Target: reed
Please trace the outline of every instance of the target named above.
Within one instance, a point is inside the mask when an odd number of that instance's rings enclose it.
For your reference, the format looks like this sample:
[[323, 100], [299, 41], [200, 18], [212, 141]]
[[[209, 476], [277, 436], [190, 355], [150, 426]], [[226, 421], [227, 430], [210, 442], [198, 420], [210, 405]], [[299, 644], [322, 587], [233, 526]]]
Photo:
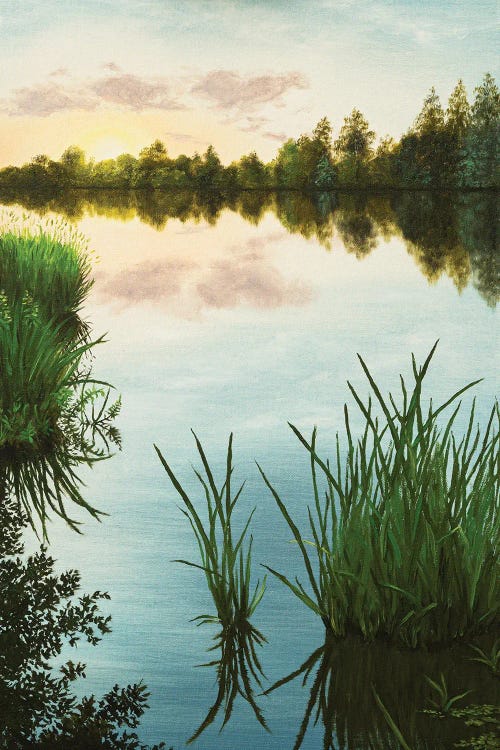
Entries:
[[225, 477], [222, 486], [218, 487], [201, 443], [193, 431], [204, 474], [194, 470], [201, 488], [206, 514], [205, 521], [199, 509], [200, 503], [192, 499], [183, 488], [158, 447], [154, 446], [160, 460], [184, 506], [180, 508], [189, 521], [199, 547], [200, 563], [179, 559], [174, 561], [203, 570], [216, 614], [202, 614], [192, 620], [199, 624], [220, 624], [220, 630], [214, 638], [215, 643], [209, 651], [220, 650], [219, 658], [201, 666], [216, 667], [218, 689], [216, 699], [204, 720], [187, 742], [192, 742], [213, 722], [220, 708], [224, 705], [224, 717], [222, 727], [229, 721], [237, 694], [241, 695], [250, 705], [259, 723], [267, 730], [265, 719], [255, 700], [253, 682], [261, 688], [261, 679], [264, 675], [257, 651], [267, 639], [249, 622], [265, 593], [266, 579], [252, 587], [252, 537], [247, 541], [248, 530], [255, 508], [251, 512], [240, 534], [236, 534], [233, 527], [233, 514], [244, 487], [244, 483], [233, 493], [232, 433], [228, 441]]
[[81, 317], [82, 308], [92, 286], [90, 256], [85, 238], [76, 230], [61, 221], [51, 220], [42, 225], [36, 225], [27, 218], [18, 221], [12, 213], [4, 227], [0, 227], [0, 299], [3, 305], [13, 305], [23, 299], [36, 305], [38, 313], [44, 320], [58, 327], [59, 335], [68, 338], [82, 338], [89, 334], [88, 325]]
[[[316, 452], [316, 428], [310, 442], [293, 425], [289, 425], [310, 455], [314, 504], [308, 511], [310, 540], [296, 526], [285, 503], [264, 473], [260, 471], [290, 529], [302, 555], [310, 587], [308, 592], [300, 582], [268, 567], [302, 602], [321, 617], [331, 634], [341, 637], [354, 632], [369, 640], [380, 637], [414, 648], [442, 645], [483, 631], [498, 622], [500, 567], [497, 551], [500, 537], [499, 508], [499, 405], [495, 402], [483, 434], [474, 425], [476, 408], [472, 405], [465, 434], [458, 440], [452, 431], [461, 403], [456, 400], [479, 381], [466, 385], [436, 409], [431, 402], [425, 411], [422, 402], [422, 385], [438, 342], [420, 368], [412, 355], [414, 386], [410, 393], [401, 376], [401, 402], [398, 406], [392, 395], [385, 399], [363, 360], [359, 358], [374, 395], [365, 404], [351, 384], [347, 384], [366, 423], [362, 435], [356, 442], [352, 436], [348, 409], [345, 405], [346, 457], [344, 462], [338, 434], [334, 461], [324, 461]], [[451, 405], [454, 411], [444, 424], [437, 418]], [[319, 491], [322, 480], [326, 490], [323, 500]], [[380, 416], [375, 415], [374, 402], [378, 405]]]
[[26, 219], [17, 224], [13, 214], [7, 227], [0, 228], [0, 412], [0, 501], [8, 495], [14, 496], [36, 532], [35, 519], [41, 520], [43, 536], [47, 537], [46, 521], [50, 510], [62, 517], [76, 530], [78, 524], [66, 512], [65, 501], [70, 500], [97, 517], [100, 513], [83, 499], [76, 468], [83, 463], [89, 465], [110, 455], [111, 445], [120, 445], [120, 436], [113, 422], [120, 409], [120, 400], [110, 404], [110, 386], [91, 377], [87, 354], [104, 339], [90, 341], [89, 328], [80, 318], [81, 307], [91, 286], [89, 261], [82, 236], [62, 222], [47, 222], [46, 231], [37, 231]]
[[119, 411], [120, 400], [109, 403], [110, 387], [91, 377], [84, 367], [83, 358], [103, 340], [62, 346], [58, 328], [33, 318], [23, 308], [14, 308], [9, 319], [0, 316], [0, 350], [2, 354], [2, 366], [0, 370], [0, 490], [2, 494], [14, 494], [34, 529], [34, 518], [39, 517], [45, 538], [47, 514], [49, 510], [62, 517], [76, 530], [77, 523], [66, 512], [65, 499], [75, 503], [96, 517], [100, 514], [82, 498], [81, 483], [75, 469], [83, 463], [90, 465], [108, 456], [112, 444], [120, 445], [120, 436], [113, 422]]

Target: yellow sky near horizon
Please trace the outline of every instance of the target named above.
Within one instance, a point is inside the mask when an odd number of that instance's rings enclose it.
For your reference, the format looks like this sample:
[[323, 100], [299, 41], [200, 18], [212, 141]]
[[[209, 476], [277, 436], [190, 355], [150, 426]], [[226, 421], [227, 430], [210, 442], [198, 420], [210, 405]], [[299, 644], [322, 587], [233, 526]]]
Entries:
[[[170, 155], [174, 157], [182, 153], [190, 155], [197, 151], [202, 154], [210, 143], [215, 144], [222, 161], [228, 163], [255, 148], [255, 137], [250, 133], [241, 132], [236, 126], [221, 124], [211, 112], [204, 112], [202, 117], [190, 111], [171, 112], [167, 114], [152, 111], [138, 113], [109, 108], [98, 113], [86, 112], [55, 113], [43, 118], [15, 118], [0, 114], [0, 166], [12, 165], [19, 166], [31, 160], [33, 156], [43, 152], [53, 159], [58, 159], [66, 147], [77, 144], [90, 156], [98, 160], [115, 157], [121, 153], [130, 153], [137, 157], [140, 150], [158, 138], [166, 144]], [[259, 153], [262, 159], [271, 160], [280, 144], [269, 140], [260, 144]]]

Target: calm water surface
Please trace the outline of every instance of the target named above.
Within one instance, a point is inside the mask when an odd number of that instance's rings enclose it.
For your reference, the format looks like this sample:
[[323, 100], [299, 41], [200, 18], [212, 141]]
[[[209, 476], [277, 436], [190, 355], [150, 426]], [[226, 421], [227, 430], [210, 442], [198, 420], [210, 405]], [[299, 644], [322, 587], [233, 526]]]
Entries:
[[[365, 395], [368, 391], [355, 353], [360, 352], [384, 391], [398, 387], [398, 373], [410, 374], [410, 352], [422, 361], [437, 338], [441, 339], [428, 379], [428, 392], [438, 401], [476, 377], [485, 378], [476, 389], [479, 419], [483, 421], [498, 390], [499, 345], [490, 237], [484, 227], [469, 240], [473, 251], [486, 245], [488, 257], [471, 268], [471, 253], [449, 241], [444, 258], [434, 246], [429, 253], [390, 222], [374, 202], [370, 213], [340, 208], [326, 234], [300, 218], [293, 223], [292, 209], [263, 210], [250, 221], [229, 208], [221, 208], [217, 219], [190, 216], [145, 222], [135, 212], [82, 210], [77, 220], [100, 259], [95, 268], [95, 285], [86, 313], [97, 335], [107, 331], [107, 343], [96, 352], [95, 375], [115, 384], [124, 399], [120, 422], [124, 451], [86, 475], [88, 501], [110, 514], [101, 524], [86, 520], [84, 536], [77, 536], [57, 522], [52, 525], [52, 550], [61, 568], [75, 567], [82, 572], [84, 590], [109, 590], [113, 600], [103, 606], [113, 615], [113, 632], [95, 649], [80, 647], [78, 658], [89, 661], [85, 691], [104, 692], [116, 682], [125, 684], [144, 678], [153, 693], [140, 732], [145, 741], [165, 741], [180, 749], [215, 699], [214, 672], [194, 666], [208, 659], [206, 650], [215, 631], [189, 622], [195, 615], [212, 611], [201, 572], [170, 562], [177, 557], [198, 560], [192, 534], [152, 447], [155, 441], [188, 487], [195, 487], [190, 462], [197, 464], [191, 426], [197, 432], [221, 477], [227, 438], [232, 430], [237, 476], [248, 481], [242, 500], [242, 515], [257, 505], [253, 523], [255, 574], [261, 576], [260, 562], [304, 579], [299, 554], [254, 464], [256, 458], [280, 491], [292, 515], [302, 523], [311, 498], [308, 459], [287, 425], [288, 420], [308, 432], [317, 424], [321, 451], [329, 455], [337, 428], [342, 430], [342, 408], [348, 396], [347, 378]], [[253, 621], [270, 641], [261, 654], [269, 685], [297, 667], [324, 641], [323, 625], [273, 579]], [[310, 690], [297, 680], [259, 701], [273, 734], [265, 734], [246, 704], [237, 702], [234, 718], [220, 735], [218, 718], [196, 743], [200, 749], [292, 748]], [[320, 727], [306, 733], [302, 748], [322, 747]], [[468, 210], [460, 219], [463, 231], [471, 231]]]

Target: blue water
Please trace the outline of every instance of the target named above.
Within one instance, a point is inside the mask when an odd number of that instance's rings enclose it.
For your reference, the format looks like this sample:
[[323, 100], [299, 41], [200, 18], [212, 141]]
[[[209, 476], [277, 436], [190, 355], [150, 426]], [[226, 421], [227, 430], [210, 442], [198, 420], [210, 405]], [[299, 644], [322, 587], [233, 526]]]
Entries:
[[[346, 253], [339, 239], [328, 252], [314, 240], [288, 235], [270, 214], [258, 227], [225, 213], [217, 226], [171, 221], [161, 233], [134, 220], [127, 224], [104, 218], [85, 218], [80, 225], [101, 259], [96, 268], [96, 284], [86, 312], [97, 334], [108, 331], [108, 342], [99, 348], [94, 365], [95, 375], [115, 384], [124, 401], [119, 421], [124, 451], [85, 474], [87, 500], [110, 515], [101, 524], [85, 519], [84, 536], [77, 536], [55, 521], [51, 527], [52, 552], [61, 567], [81, 570], [84, 590], [108, 590], [113, 598], [101, 607], [113, 616], [113, 631], [96, 649], [82, 646], [71, 656], [88, 662], [87, 678], [81, 691], [101, 693], [113, 686], [144, 679], [152, 693], [140, 733], [142, 740], [181, 748], [215, 699], [214, 672], [194, 666], [209, 659], [206, 650], [216, 629], [188, 622], [198, 614], [213, 611], [202, 572], [171, 562], [177, 556], [197, 561], [197, 550], [188, 523], [177, 507], [177, 499], [152, 448], [155, 441], [188, 488], [197, 485], [189, 464], [199, 465], [190, 427], [199, 435], [219, 476], [223, 475], [227, 435], [235, 433], [234, 456], [237, 476], [248, 481], [242, 500], [241, 518], [257, 505], [253, 524], [255, 575], [262, 577], [261, 562], [304, 580], [300, 557], [270, 495], [259, 476], [254, 459], [264, 467], [299, 525], [304, 526], [306, 505], [311, 499], [308, 458], [286, 423], [291, 420], [307, 433], [318, 424], [320, 451], [331, 455], [336, 429], [342, 430], [344, 401], [348, 399], [347, 378], [366, 395], [368, 390], [355, 354], [361, 353], [384, 390], [397, 389], [399, 372], [410, 375], [410, 352], [422, 361], [437, 338], [441, 340], [428, 379], [428, 391], [439, 401], [471, 379], [485, 377], [476, 390], [479, 420], [484, 420], [498, 387], [498, 316], [470, 286], [460, 293], [445, 276], [430, 286], [409, 256], [401, 239], [382, 240], [369, 257], [361, 261]], [[253, 620], [270, 641], [260, 654], [270, 684], [299, 665], [323, 639], [323, 625], [276, 580], [268, 580], [268, 591]], [[308, 690], [295, 683], [259, 700], [273, 734], [265, 734], [247, 705], [238, 700], [231, 724], [219, 735], [220, 718], [194, 745], [202, 750], [249, 748], [282, 750], [291, 747], [303, 714]], [[321, 730], [310, 730], [303, 744], [304, 750], [320, 747]], [[353, 431], [361, 424], [353, 407]]]

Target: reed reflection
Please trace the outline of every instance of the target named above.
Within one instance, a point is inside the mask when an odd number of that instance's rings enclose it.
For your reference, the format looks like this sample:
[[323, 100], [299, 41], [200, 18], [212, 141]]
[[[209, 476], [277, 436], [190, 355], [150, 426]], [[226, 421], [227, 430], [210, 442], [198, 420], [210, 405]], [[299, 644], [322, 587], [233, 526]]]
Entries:
[[[187, 742], [192, 743], [210, 726], [222, 710], [223, 716], [221, 731], [229, 721], [232, 715], [235, 701], [238, 695], [249, 704], [257, 720], [265, 730], [269, 730], [262, 711], [256, 701], [256, 690], [262, 688], [261, 678], [265, 677], [257, 651], [257, 647], [262, 647], [266, 642], [265, 636], [246, 619], [236, 619], [221, 628], [214, 638], [215, 643], [208, 651], [219, 651], [219, 658], [197, 666], [204, 667], [215, 667], [217, 691], [215, 699], [203, 720]], [[216, 618], [201, 618], [198, 622], [211, 623], [217, 622]]]
[[[466, 646], [433, 652], [400, 650], [380, 641], [368, 643], [354, 637], [339, 640], [327, 635], [324, 644], [318, 648], [296, 669], [273, 684], [263, 695], [267, 695], [298, 679], [310, 690], [293, 749], [300, 750], [310, 725], [323, 725], [322, 750], [361, 750], [400, 749], [402, 745], [377, 704], [373, 689], [383, 702], [384, 707], [412, 750], [450, 750], [462, 741], [467, 748], [491, 746], [480, 741], [477, 735], [485, 737], [498, 726], [498, 711], [491, 707], [499, 704], [498, 678], [488, 668], [473, 661], [475, 651]], [[436, 711], [434, 705], [439, 697], [426, 676], [438, 682], [442, 674], [450, 698], [469, 690], [470, 694], [458, 700], [446, 711]], [[466, 716], [477, 718], [470, 727], [458, 715], [463, 711]], [[480, 642], [491, 647], [491, 637], [487, 637]], [[482, 724], [480, 716], [487, 717]]]

